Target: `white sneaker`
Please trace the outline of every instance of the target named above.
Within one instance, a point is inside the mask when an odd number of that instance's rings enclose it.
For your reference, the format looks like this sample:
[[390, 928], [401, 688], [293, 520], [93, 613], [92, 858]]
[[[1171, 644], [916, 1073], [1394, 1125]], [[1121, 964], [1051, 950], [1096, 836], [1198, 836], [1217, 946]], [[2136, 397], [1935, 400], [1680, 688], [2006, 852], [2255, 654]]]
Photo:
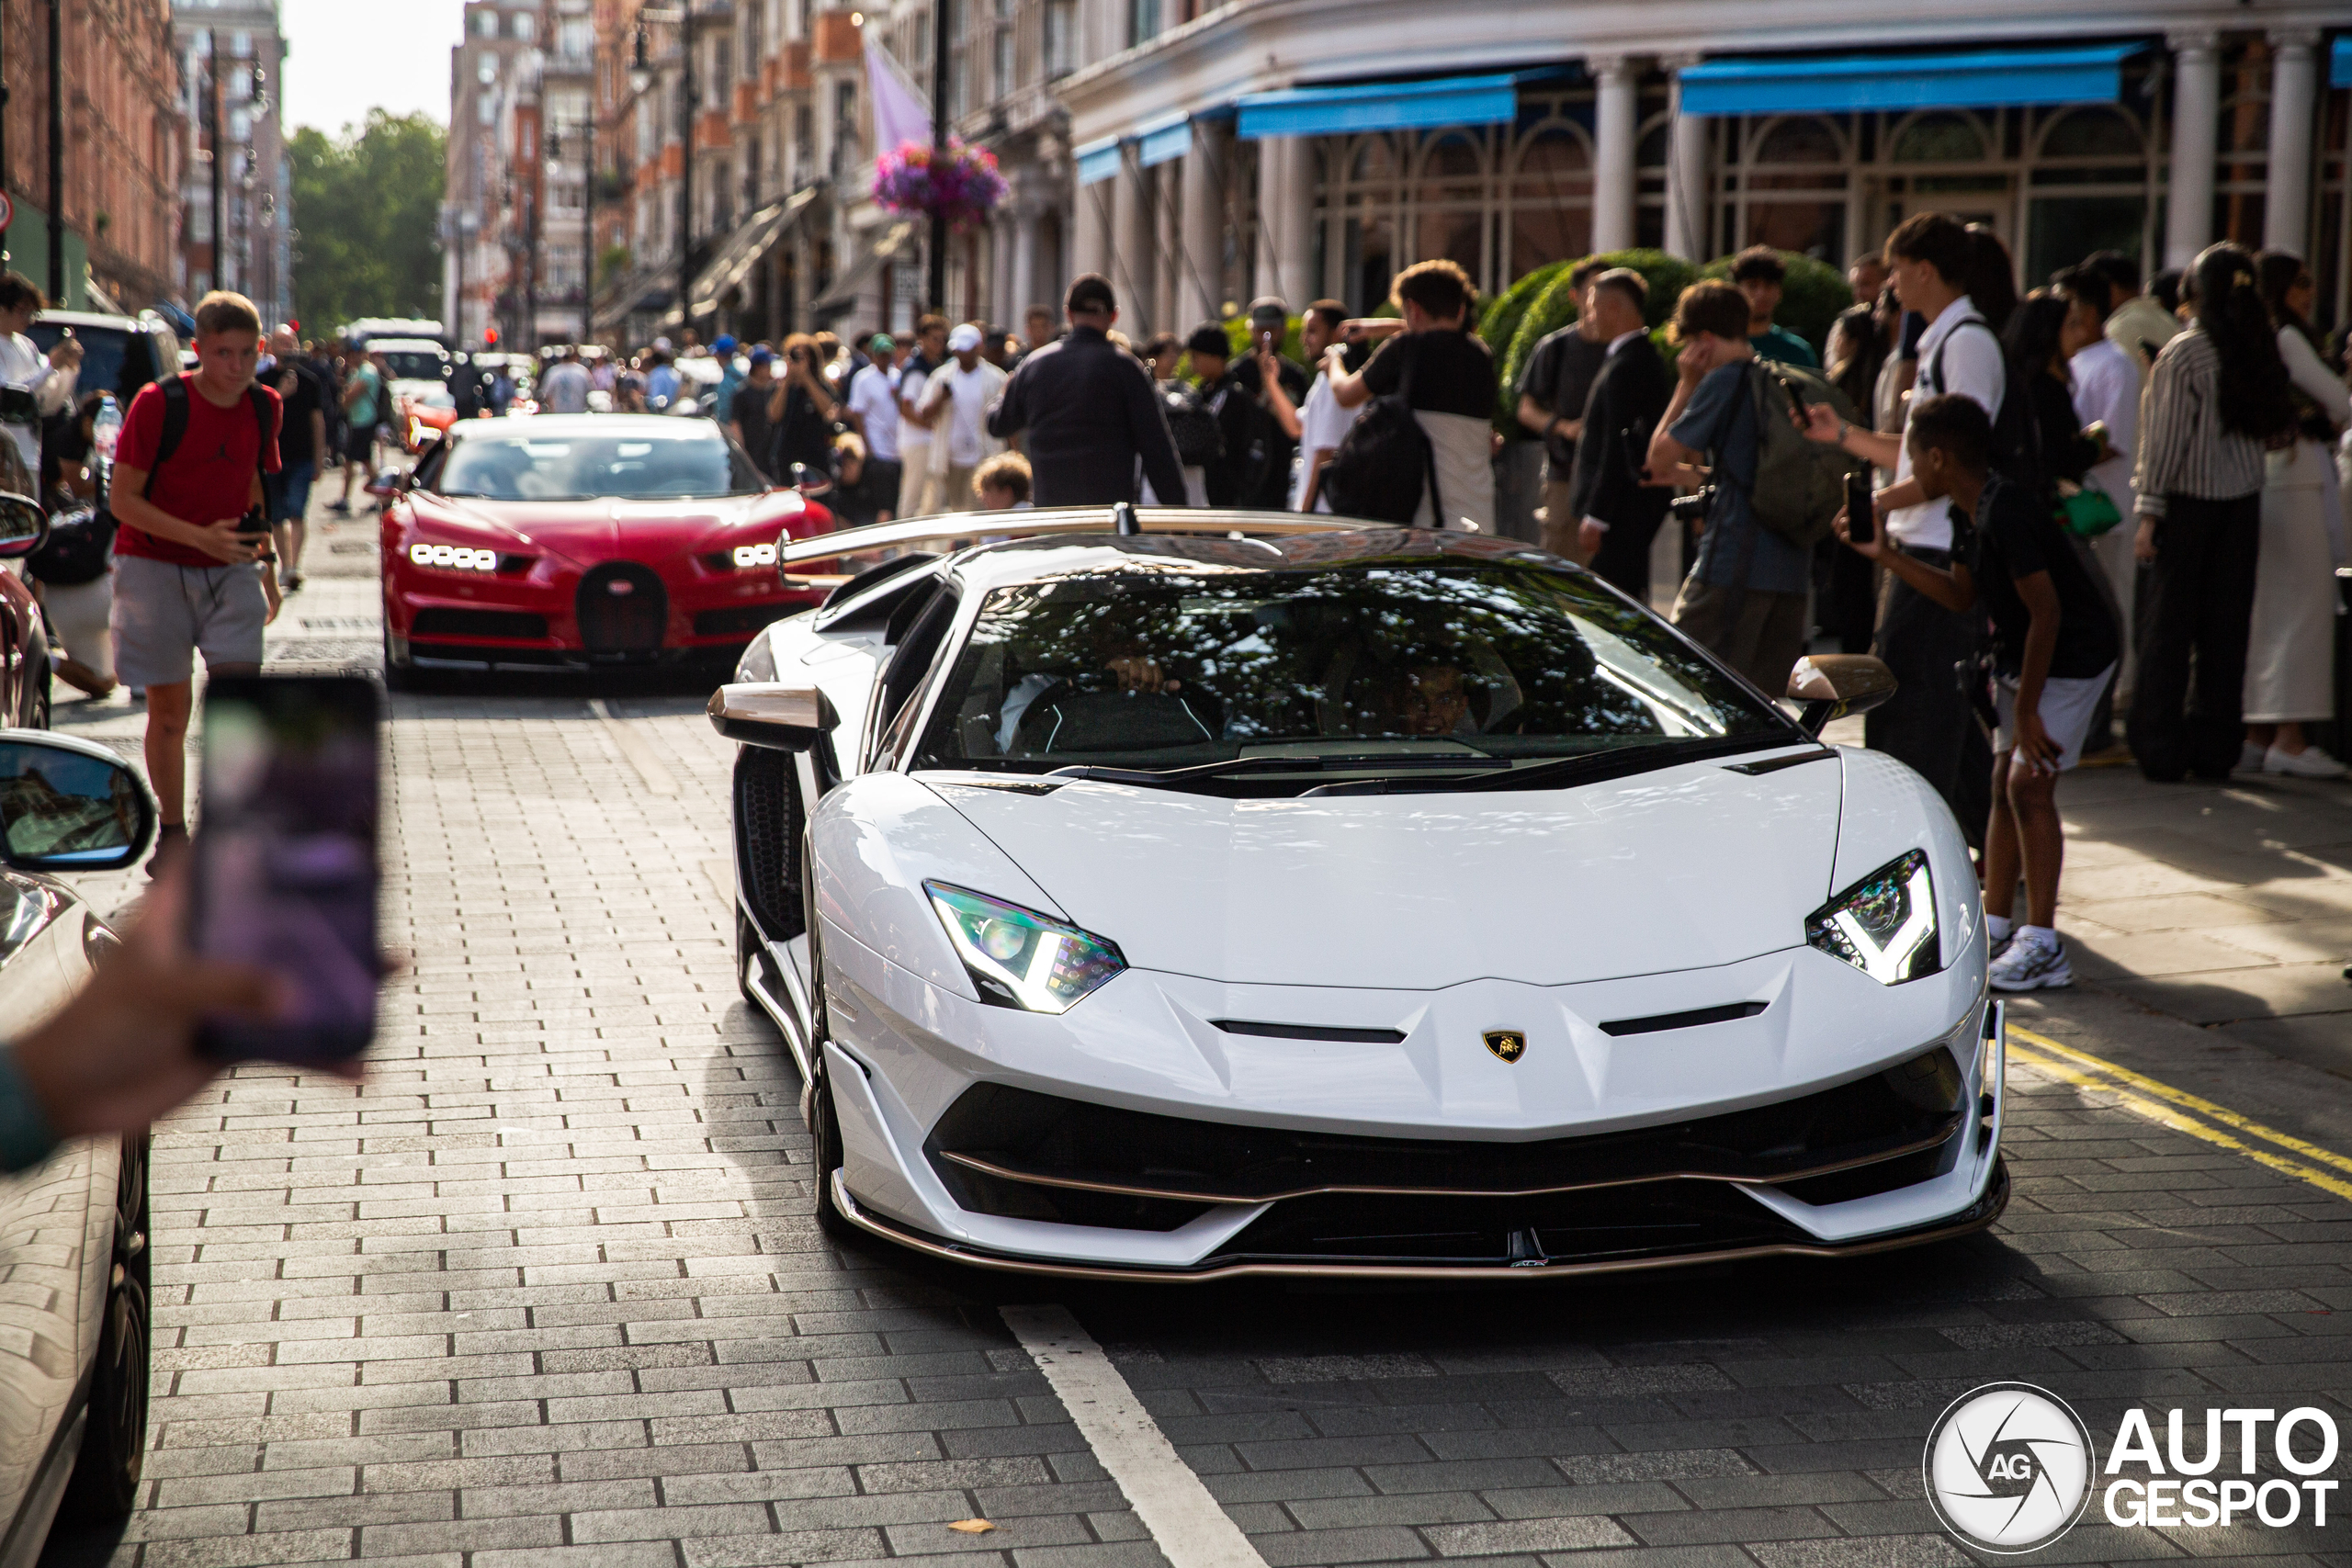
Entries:
[[2342, 779], [2348, 772], [2345, 764], [2311, 746], [2298, 752], [2286, 752], [2274, 745], [2265, 754], [2261, 769], [2267, 773], [2316, 779]]
[[2029, 939], [2019, 935], [1990, 967], [1987, 981], [1993, 990], [2009, 993], [2070, 987], [2075, 980], [2063, 944], [2054, 940]]
[[2257, 773], [2264, 770], [2268, 752], [2262, 745], [2250, 741], [2243, 743], [2241, 756], [2233, 772]]

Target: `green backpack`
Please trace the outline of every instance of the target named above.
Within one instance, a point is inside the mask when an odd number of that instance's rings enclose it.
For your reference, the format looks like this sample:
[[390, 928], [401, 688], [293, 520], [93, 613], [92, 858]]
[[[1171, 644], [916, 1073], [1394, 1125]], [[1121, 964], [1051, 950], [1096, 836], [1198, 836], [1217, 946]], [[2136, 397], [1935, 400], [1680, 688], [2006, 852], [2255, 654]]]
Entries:
[[1749, 495], [1750, 509], [1762, 527], [1807, 551], [1831, 534], [1834, 519], [1844, 504], [1846, 479], [1860, 465], [1836, 446], [1809, 439], [1797, 429], [1792, 419], [1794, 402], [1826, 403], [1849, 423], [1855, 423], [1855, 409], [1844, 393], [1815, 372], [1755, 358], [1747, 367], [1748, 389], [1758, 418], [1759, 437], [1756, 479]]

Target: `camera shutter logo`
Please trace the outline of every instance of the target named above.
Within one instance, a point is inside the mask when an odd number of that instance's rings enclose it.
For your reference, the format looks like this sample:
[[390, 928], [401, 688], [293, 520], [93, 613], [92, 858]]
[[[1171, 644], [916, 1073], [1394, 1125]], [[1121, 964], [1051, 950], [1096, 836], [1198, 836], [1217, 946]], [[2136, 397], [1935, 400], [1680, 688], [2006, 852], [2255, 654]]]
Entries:
[[1941, 1524], [1963, 1543], [1996, 1555], [2030, 1552], [2050, 1544], [2068, 1531], [2086, 1511], [2097, 1461], [2087, 1428], [2069, 1406], [2045, 1390], [2022, 1382], [2001, 1382], [1973, 1389], [1943, 1411], [1928, 1438], [1924, 1463], [1926, 1492]]

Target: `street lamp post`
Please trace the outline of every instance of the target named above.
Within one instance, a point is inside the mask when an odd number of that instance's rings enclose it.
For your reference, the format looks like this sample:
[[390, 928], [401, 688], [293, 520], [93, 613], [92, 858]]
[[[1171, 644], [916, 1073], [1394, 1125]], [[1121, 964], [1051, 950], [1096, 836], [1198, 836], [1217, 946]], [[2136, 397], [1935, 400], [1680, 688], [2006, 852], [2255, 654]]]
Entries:
[[694, 62], [693, 0], [680, 0], [681, 69], [682, 74], [681, 107], [683, 153], [679, 205], [680, 245], [678, 266], [678, 298], [681, 319], [681, 344], [695, 321], [691, 294], [693, 262], [692, 231], [694, 182], [695, 157], [695, 139], [697, 96]]
[[220, 114], [220, 37], [217, 30], [207, 32], [206, 125], [210, 148], [211, 256], [211, 287], [215, 291], [225, 288], [226, 231], [227, 206]]
[[[933, 141], [934, 167], [943, 163], [948, 141], [948, 86], [951, 60], [949, 16], [956, 0], [933, 0], [933, 65], [932, 85]], [[934, 206], [930, 221], [928, 268], [928, 289], [932, 310], [945, 315], [945, 277], [948, 224], [944, 210]]]
[[62, 23], [61, 0], [48, 0], [48, 170], [49, 201], [48, 261], [49, 296], [53, 302], [62, 304], [65, 292], [63, 190], [64, 114], [62, 101]]

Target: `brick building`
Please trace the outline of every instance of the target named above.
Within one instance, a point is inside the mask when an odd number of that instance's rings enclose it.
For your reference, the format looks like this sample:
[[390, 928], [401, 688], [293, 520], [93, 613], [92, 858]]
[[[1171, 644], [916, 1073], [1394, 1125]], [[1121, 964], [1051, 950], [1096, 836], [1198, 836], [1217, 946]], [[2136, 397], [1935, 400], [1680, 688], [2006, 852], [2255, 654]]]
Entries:
[[5, 183], [17, 214], [6, 238], [8, 265], [48, 289], [51, 104], [48, 73], [50, 16], [59, 18], [62, 85], [62, 225], [66, 235], [63, 301], [77, 308], [141, 310], [180, 294], [178, 178], [183, 156], [177, 77], [169, 0], [74, 0], [51, 10], [36, 0], [0, 0], [0, 64], [6, 86]]

